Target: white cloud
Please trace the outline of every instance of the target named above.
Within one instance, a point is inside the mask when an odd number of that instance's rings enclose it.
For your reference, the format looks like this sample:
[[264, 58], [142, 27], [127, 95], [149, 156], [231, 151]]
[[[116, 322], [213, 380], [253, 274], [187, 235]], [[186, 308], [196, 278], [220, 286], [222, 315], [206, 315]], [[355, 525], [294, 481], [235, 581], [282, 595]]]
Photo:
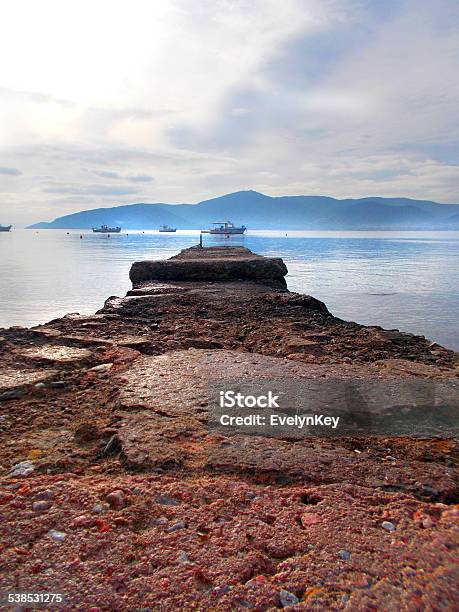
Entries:
[[142, 201], [191, 202], [239, 188], [255, 188], [274, 195], [285, 193], [323, 193], [337, 196], [400, 195], [450, 201], [458, 201], [459, 128], [458, 113], [459, 10], [454, 0], [410, 0], [385, 6], [354, 0], [206, 0], [194, 4], [186, 0], [132, 0], [128, 6], [124, 0], [17, 0], [3, 4], [0, 25], [0, 54], [8, 60], [0, 64], [0, 167], [22, 173], [0, 172], [1, 210], [3, 222], [27, 223], [85, 207]]

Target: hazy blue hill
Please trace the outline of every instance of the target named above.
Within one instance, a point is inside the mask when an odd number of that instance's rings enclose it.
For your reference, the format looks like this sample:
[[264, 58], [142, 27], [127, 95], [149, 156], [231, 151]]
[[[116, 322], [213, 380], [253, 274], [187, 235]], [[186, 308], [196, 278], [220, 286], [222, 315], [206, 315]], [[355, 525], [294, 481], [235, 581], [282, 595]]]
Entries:
[[449, 219], [445, 220], [449, 223], [448, 224], [455, 228], [459, 229], [459, 213], [457, 213], [447, 218]]
[[49, 223], [39, 223], [29, 226], [34, 229], [82, 229], [96, 227], [105, 224], [112, 226], [120, 225], [124, 229], [146, 229], [157, 228], [162, 224], [179, 225], [187, 228], [187, 222], [173, 211], [173, 207], [169, 205], [139, 203], [109, 208], [101, 208], [79, 212], [60, 217]]
[[156, 229], [162, 224], [169, 224], [181, 229], [196, 229], [208, 227], [211, 222], [229, 219], [238, 224], [243, 224], [253, 229], [316, 229], [325, 230], [356, 229], [459, 229], [459, 204], [439, 204], [431, 201], [402, 198], [391, 198], [373, 197], [339, 200], [325, 196], [288, 196], [272, 197], [253, 191], [239, 191], [194, 204], [171, 205], [163, 203], [142, 203], [89, 210], [60, 217], [49, 223], [38, 223], [29, 227], [37, 229], [53, 228], [68, 229], [86, 229], [104, 224], [119, 225], [124, 229]]
[[414, 206], [418, 209], [431, 213], [435, 216], [446, 218], [450, 215], [456, 213], [458, 208], [458, 204], [439, 204], [435, 202], [426, 200], [414, 200], [407, 198], [393, 198], [371, 197], [365, 198], [344, 200], [341, 202], [348, 203], [366, 204], [375, 203], [395, 207]]
[[435, 225], [435, 217], [430, 213], [419, 209], [414, 206], [398, 206], [394, 208], [390, 206], [373, 202], [363, 203], [349, 205], [345, 203], [328, 222], [338, 227], [343, 227], [351, 226], [357, 229], [390, 229], [402, 227], [410, 229], [421, 229]]

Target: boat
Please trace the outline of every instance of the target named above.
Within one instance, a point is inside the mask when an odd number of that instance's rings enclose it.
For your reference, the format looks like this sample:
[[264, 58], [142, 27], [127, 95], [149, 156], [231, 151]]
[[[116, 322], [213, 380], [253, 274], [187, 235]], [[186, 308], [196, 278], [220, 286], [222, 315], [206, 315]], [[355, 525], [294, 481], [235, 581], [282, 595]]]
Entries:
[[103, 225], [102, 225], [98, 228], [92, 228], [93, 233], [118, 233], [121, 231], [121, 227], [117, 226], [118, 227], [109, 227], [105, 224]]
[[244, 225], [240, 226], [235, 226], [232, 222], [228, 221], [216, 222], [212, 222], [213, 227], [208, 230], [208, 233], [212, 234], [229, 235], [240, 234], [244, 234], [247, 229]]
[[9, 232], [11, 230], [12, 226], [13, 225], [5, 226], [4, 226], [0, 224], [0, 232]]
[[177, 230], [177, 228], [172, 227], [166, 224], [160, 226], [159, 231], [160, 232], [164, 233], [165, 232], [176, 232]]

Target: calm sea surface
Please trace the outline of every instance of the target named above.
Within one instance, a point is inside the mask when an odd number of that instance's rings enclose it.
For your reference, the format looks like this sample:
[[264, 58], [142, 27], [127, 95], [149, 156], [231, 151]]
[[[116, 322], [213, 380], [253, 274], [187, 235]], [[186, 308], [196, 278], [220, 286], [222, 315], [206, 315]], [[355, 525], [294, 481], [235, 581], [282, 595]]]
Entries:
[[[246, 237], [225, 238], [205, 236], [204, 244], [242, 244], [260, 254], [283, 257], [289, 269], [288, 282], [289, 289], [310, 294], [325, 302], [332, 313], [341, 318], [421, 334], [459, 351], [459, 232], [288, 232], [250, 231]], [[180, 231], [175, 234], [131, 231], [108, 238], [103, 235], [71, 230], [15, 230], [9, 233], [0, 233], [0, 327], [43, 323], [68, 312], [92, 313], [103, 305], [104, 300], [111, 295], [123, 296], [130, 287], [128, 273], [132, 262], [146, 258], [167, 258], [183, 248], [198, 244], [198, 231]]]

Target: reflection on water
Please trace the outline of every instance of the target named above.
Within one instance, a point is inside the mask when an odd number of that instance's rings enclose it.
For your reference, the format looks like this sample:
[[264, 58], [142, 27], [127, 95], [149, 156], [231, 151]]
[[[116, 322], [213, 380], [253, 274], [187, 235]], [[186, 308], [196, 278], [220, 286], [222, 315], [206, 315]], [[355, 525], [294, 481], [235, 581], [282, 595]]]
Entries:
[[[459, 232], [294, 232], [252, 231], [243, 237], [204, 236], [204, 244], [241, 244], [262, 255], [281, 256], [289, 267], [288, 286], [292, 290], [311, 294], [324, 301], [332, 312], [341, 318], [419, 333], [459, 350]], [[197, 244], [199, 239], [198, 231], [180, 231], [175, 234], [160, 234], [156, 232], [132, 232], [108, 236], [84, 232], [77, 231], [47, 230], [16, 230], [8, 234], [0, 234], [0, 326], [37, 324], [70, 312], [91, 313], [102, 306], [104, 300], [111, 295], [123, 295], [130, 287], [128, 272], [133, 261], [146, 258], [167, 258], [184, 248]]]

